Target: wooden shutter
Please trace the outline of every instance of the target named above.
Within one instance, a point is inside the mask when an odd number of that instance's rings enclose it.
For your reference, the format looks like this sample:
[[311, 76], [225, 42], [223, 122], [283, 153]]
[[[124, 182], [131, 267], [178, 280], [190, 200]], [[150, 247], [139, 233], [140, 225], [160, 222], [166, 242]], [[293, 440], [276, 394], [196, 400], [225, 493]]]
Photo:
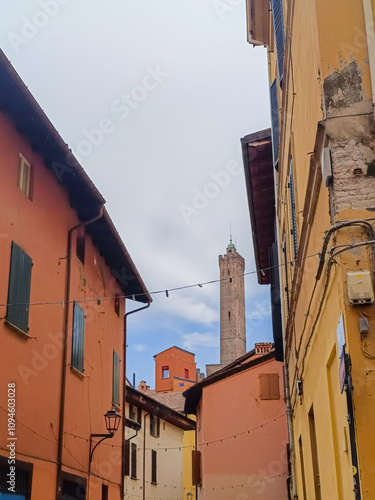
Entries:
[[153, 450], [151, 450], [151, 481], [153, 484], [157, 484], [157, 451]]
[[125, 440], [124, 454], [125, 470], [125, 476], [129, 476], [130, 474], [130, 444], [128, 440]]
[[137, 445], [133, 443], [131, 445], [131, 478], [137, 479]]
[[73, 329], [72, 352], [72, 360], [71, 362], [72, 366], [83, 373], [84, 369], [84, 339], [85, 319], [85, 315], [83, 310], [76, 301], [74, 302], [73, 321]]
[[6, 321], [23, 332], [28, 333], [28, 328], [29, 307], [30, 297], [32, 261], [32, 260], [16, 243], [12, 242], [9, 280], [8, 297], [7, 304]]
[[140, 426], [142, 425], [142, 410], [139, 406], [137, 409], [137, 421]]
[[293, 163], [291, 159], [290, 164], [290, 169], [289, 186], [290, 194], [291, 210], [291, 214], [292, 230], [293, 240], [294, 258], [297, 259], [298, 255], [298, 250], [297, 227], [297, 220], [296, 216], [295, 197], [294, 182], [293, 169]]
[[201, 452], [197, 450], [193, 450], [192, 453], [192, 484], [195, 485], [200, 485], [201, 483]]
[[113, 387], [112, 385], [113, 392], [112, 399], [114, 404], [118, 406], [120, 405], [120, 357], [118, 353], [114, 350], [113, 353]]
[[284, 361], [283, 346], [283, 334], [282, 327], [281, 304], [281, 294], [280, 287], [278, 251], [277, 242], [274, 242], [269, 252], [270, 262], [270, 279], [271, 285], [270, 289], [271, 295], [271, 308], [272, 320], [273, 336], [275, 344], [275, 355], [277, 361]]
[[272, 136], [273, 161], [275, 169], [278, 170], [279, 153], [280, 143], [280, 129], [279, 116], [278, 93], [276, 78], [270, 88], [270, 94], [271, 114]]
[[260, 384], [260, 400], [269, 400], [280, 399], [279, 382], [279, 375], [276, 373], [271, 373], [269, 374], [260, 374], [259, 378]]
[[273, 23], [276, 43], [278, 72], [279, 78], [280, 86], [282, 86], [283, 73], [284, 59], [285, 37], [284, 24], [283, 11], [282, 0], [271, 0], [271, 4], [273, 13]]

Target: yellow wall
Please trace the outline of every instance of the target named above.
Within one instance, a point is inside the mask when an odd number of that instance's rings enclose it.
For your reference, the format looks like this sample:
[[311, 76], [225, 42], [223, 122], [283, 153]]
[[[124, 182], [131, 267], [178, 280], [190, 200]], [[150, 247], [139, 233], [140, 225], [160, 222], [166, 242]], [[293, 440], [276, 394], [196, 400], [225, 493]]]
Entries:
[[[173, 500], [183, 498], [183, 430], [163, 420], [160, 421], [160, 437], [155, 437], [150, 434], [150, 428], [149, 415], [146, 418], [146, 440], [145, 448], [146, 452], [145, 473], [145, 496], [147, 500]], [[129, 476], [125, 476], [125, 499], [129, 499], [134, 500], [143, 498], [143, 460], [144, 438], [144, 419], [146, 412], [142, 410], [142, 427], [137, 436], [129, 442], [137, 444], [137, 479], [133, 479]], [[151, 450], [157, 450], [157, 484], [151, 484]], [[134, 435], [136, 431], [126, 428], [126, 439]], [[129, 409], [127, 404], [127, 415], [129, 415]]]
[[[183, 499], [185, 500], [188, 492], [193, 493], [188, 500], [196, 500], [196, 487], [192, 485], [192, 452], [195, 448], [195, 430], [191, 431], [185, 431], [183, 437]], [[196, 419], [195, 415], [188, 415], [189, 418], [193, 420], [197, 420]]]
[[[284, 2], [284, 17], [286, 37], [286, 52], [283, 87], [279, 92], [281, 135], [279, 172], [276, 176], [278, 232], [280, 263], [285, 262], [282, 247], [285, 234], [290, 303], [295, 309], [294, 317], [290, 319], [285, 293], [283, 303], [284, 323], [287, 344], [286, 359], [289, 369], [291, 399], [293, 412], [292, 422], [295, 445], [294, 463], [298, 498], [315, 499], [312, 456], [311, 429], [308, 416], [312, 406], [314, 411], [321, 494], [322, 499], [354, 499], [352, 463], [347, 416], [346, 395], [340, 391], [337, 328], [341, 315], [345, 324], [346, 349], [351, 358], [354, 389], [355, 422], [362, 494], [362, 499], [372, 499], [375, 486], [375, 468], [373, 458], [375, 439], [371, 424], [375, 409], [374, 397], [375, 360], [365, 356], [362, 350], [358, 321], [361, 313], [366, 314], [373, 330], [374, 306], [351, 307], [347, 299], [346, 271], [373, 268], [372, 257], [367, 246], [342, 253], [333, 265], [324, 298], [326, 265], [314, 293], [315, 277], [325, 232], [335, 221], [372, 217], [375, 204], [375, 177], [365, 175], [374, 153], [370, 71], [362, 0], [339, 1], [310, 0]], [[319, 183], [317, 190], [318, 202], [312, 221], [308, 225], [306, 208], [314, 195], [308, 184], [319, 121], [326, 126], [325, 145], [330, 145], [336, 183], [330, 189]], [[292, 157], [293, 163], [299, 248], [298, 263], [289, 264], [294, 259], [289, 181], [290, 163]], [[333, 237], [328, 248], [366, 240], [363, 231], [357, 227], [338, 231]], [[268, 54], [270, 85], [277, 76], [275, 43], [272, 32]], [[367, 349], [375, 356], [375, 339], [372, 330], [365, 340]], [[303, 380], [303, 396], [299, 397], [296, 390], [297, 379]], [[302, 268], [301, 287], [297, 289], [296, 274]], [[307, 234], [307, 247], [301, 248], [301, 233]], [[314, 159], [317, 173], [321, 169], [320, 156]], [[280, 276], [285, 287], [285, 267], [280, 267]], [[302, 460], [304, 464], [305, 488], [303, 484]], [[367, 199], [361, 200], [361, 192]]]

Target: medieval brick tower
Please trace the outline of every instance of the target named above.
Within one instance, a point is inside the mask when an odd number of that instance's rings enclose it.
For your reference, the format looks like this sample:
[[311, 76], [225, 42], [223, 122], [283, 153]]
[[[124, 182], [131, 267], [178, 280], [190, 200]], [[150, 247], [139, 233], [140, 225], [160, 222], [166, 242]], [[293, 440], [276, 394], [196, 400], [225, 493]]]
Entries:
[[244, 282], [244, 276], [245, 262], [243, 258], [237, 251], [231, 239], [224, 256], [219, 255], [220, 280], [220, 364], [225, 365], [244, 355], [246, 351], [245, 301]]

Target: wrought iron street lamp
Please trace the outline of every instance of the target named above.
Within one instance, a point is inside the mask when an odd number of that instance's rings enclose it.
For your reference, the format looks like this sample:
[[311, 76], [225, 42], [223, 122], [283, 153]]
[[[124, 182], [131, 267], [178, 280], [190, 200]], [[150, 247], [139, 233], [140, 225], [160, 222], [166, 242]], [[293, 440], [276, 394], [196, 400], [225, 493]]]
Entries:
[[[117, 430], [118, 430], [121, 418], [120, 414], [118, 412], [115, 408], [110, 409], [104, 416], [105, 418], [106, 428], [108, 432], [107, 434], [90, 434], [90, 449], [89, 470], [90, 470], [93, 454], [98, 445], [107, 439], [112, 438]], [[95, 445], [92, 450], [92, 438], [96, 437], [102, 437]]]

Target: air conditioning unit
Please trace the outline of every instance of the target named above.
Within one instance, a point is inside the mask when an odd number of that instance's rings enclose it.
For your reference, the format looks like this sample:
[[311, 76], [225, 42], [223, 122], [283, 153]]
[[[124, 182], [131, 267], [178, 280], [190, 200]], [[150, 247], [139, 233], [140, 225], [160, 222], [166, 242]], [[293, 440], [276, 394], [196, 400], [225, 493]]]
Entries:
[[374, 294], [372, 282], [372, 273], [367, 270], [362, 271], [351, 271], [347, 273], [348, 298], [351, 305], [368, 305], [374, 303]]

